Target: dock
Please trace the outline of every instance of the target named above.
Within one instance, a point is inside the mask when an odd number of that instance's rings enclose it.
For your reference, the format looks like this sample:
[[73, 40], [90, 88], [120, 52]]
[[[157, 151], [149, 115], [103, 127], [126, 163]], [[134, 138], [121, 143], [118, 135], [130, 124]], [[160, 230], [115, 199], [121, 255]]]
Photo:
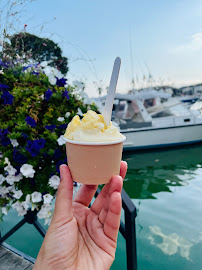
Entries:
[[4, 242], [3, 244], [0, 244], [0, 269], [3, 270], [32, 270], [33, 268], [35, 259], [12, 247]]

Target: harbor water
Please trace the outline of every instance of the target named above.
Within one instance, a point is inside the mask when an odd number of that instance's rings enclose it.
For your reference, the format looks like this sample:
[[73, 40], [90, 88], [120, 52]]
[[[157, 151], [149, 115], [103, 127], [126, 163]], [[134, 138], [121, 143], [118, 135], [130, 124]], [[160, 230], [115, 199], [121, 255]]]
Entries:
[[[124, 183], [124, 187], [137, 208], [136, 228], [137, 236], [137, 248], [138, 270], [168, 270], [172, 269], [185, 270], [198, 270], [202, 269], [202, 171], [202, 144], [181, 149], [177, 149], [137, 153], [135, 152], [128, 153], [123, 155], [123, 159], [128, 162], [128, 172]], [[26, 224], [5, 242], [9, 244], [33, 257], [36, 257], [43, 239], [32, 225]], [[126, 269], [125, 239], [119, 234], [116, 260], [110, 269]], [[12, 209], [0, 224], [1, 230], [1, 234], [4, 234], [21, 219]]]

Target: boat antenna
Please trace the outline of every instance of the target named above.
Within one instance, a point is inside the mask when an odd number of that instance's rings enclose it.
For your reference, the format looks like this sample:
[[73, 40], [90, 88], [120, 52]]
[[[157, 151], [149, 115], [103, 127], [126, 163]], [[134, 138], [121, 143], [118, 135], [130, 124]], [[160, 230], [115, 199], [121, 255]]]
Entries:
[[132, 43], [132, 39], [131, 30], [130, 33], [130, 57], [131, 63], [132, 77], [132, 88], [135, 89], [135, 85], [134, 70], [134, 64], [133, 59], [132, 46], [133, 48]]

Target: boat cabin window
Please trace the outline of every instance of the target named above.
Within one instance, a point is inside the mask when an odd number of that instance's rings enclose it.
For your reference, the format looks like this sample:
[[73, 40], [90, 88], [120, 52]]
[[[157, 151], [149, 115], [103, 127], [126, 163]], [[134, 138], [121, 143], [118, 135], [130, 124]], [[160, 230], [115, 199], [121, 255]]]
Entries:
[[119, 107], [119, 111], [124, 111], [125, 105], [126, 104], [120, 104]]

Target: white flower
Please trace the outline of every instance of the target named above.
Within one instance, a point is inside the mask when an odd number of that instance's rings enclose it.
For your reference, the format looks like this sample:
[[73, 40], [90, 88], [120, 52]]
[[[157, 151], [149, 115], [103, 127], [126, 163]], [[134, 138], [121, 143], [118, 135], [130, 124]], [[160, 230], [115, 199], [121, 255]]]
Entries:
[[43, 101], [45, 97], [44, 98], [44, 94], [43, 94], [40, 96]]
[[15, 191], [13, 195], [14, 198], [19, 199], [20, 199], [23, 194], [24, 193], [20, 190], [16, 191]]
[[60, 146], [65, 144], [65, 142], [63, 138], [63, 135], [61, 135], [57, 140], [57, 141]]
[[8, 158], [6, 156], [5, 159], [5, 163], [9, 165], [10, 165], [10, 162]]
[[63, 117], [58, 117], [58, 119], [57, 120], [61, 122], [62, 122], [66, 119]]
[[56, 79], [54, 75], [50, 75], [48, 76], [49, 80], [49, 81], [51, 85], [55, 85], [56, 83]]
[[46, 61], [43, 61], [40, 63], [41, 67], [45, 68], [48, 64], [50, 62]]
[[15, 176], [13, 175], [8, 175], [6, 178], [6, 182], [11, 185], [13, 185], [15, 181]]
[[14, 146], [12, 147], [17, 147], [19, 144], [16, 139], [11, 139], [11, 144]]
[[16, 201], [13, 205], [12, 203], [12, 208], [16, 210], [20, 209], [22, 207], [19, 201]]
[[35, 170], [34, 170], [32, 165], [27, 164], [23, 164], [21, 168], [20, 167], [20, 172], [27, 178], [33, 178], [34, 176]]
[[21, 172], [20, 174], [16, 175], [18, 176], [12, 175], [8, 175], [6, 178], [7, 183], [11, 185], [15, 184], [14, 183], [14, 182], [18, 182], [22, 179], [23, 179]]
[[46, 65], [43, 69], [44, 73], [48, 76], [49, 82], [53, 85], [57, 84], [56, 83], [56, 78], [57, 76], [60, 80], [63, 76], [63, 75], [60, 71], [53, 67], [51, 67], [47, 65], [47, 67]]
[[25, 210], [28, 210], [29, 208], [29, 204], [25, 201], [24, 200], [21, 204]]
[[21, 209], [16, 212], [18, 212], [18, 216], [23, 216], [27, 214], [27, 210], [22, 207]]
[[66, 119], [67, 118], [72, 114], [69, 112], [67, 112], [65, 115]]
[[49, 216], [45, 218], [45, 225], [50, 225], [52, 218], [52, 214], [51, 212]]
[[9, 165], [7, 166], [3, 169], [9, 173], [9, 175], [16, 175], [14, 174], [18, 171], [11, 165]]
[[8, 212], [6, 207], [2, 207], [1, 209], [3, 214], [7, 215]]
[[10, 190], [6, 187], [0, 187], [0, 194], [1, 196], [6, 195], [9, 191]]
[[18, 201], [16, 202], [12, 205], [12, 208], [16, 210], [18, 212], [18, 216], [24, 216], [27, 212], [26, 208], [25, 210], [22, 204]]
[[53, 196], [50, 194], [47, 194], [43, 195], [44, 204], [50, 204], [52, 199], [53, 199]]
[[28, 194], [27, 193], [25, 201], [26, 203], [30, 203], [31, 201], [31, 196], [32, 195]]
[[0, 70], [0, 74], [4, 74], [3, 70]]
[[6, 179], [1, 173], [0, 176], [0, 186]]
[[12, 185], [8, 187], [8, 190], [13, 193], [15, 193], [16, 189], [15, 190], [15, 185]]
[[20, 173], [16, 176], [15, 177], [15, 182], [18, 182], [23, 179], [23, 175]]
[[39, 219], [41, 219], [45, 218], [45, 219], [49, 217], [51, 215], [50, 211], [52, 208], [52, 206], [48, 204], [44, 204], [46, 205], [42, 205], [41, 209], [38, 213], [37, 215]]
[[83, 116], [83, 114], [80, 108], [78, 108], [77, 113], [78, 115]]
[[55, 189], [57, 189], [60, 183], [60, 178], [56, 175], [55, 175], [50, 178], [48, 184], [49, 182], [49, 185]]
[[42, 200], [42, 194], [39, 192], [35, 192], [37, 191], [33, 192], [31, 195], [31, 198], [33, 203], [41, 202]]
[[1, 151], [0, 154], [0, 160], [3, 156], [3, 153]]

